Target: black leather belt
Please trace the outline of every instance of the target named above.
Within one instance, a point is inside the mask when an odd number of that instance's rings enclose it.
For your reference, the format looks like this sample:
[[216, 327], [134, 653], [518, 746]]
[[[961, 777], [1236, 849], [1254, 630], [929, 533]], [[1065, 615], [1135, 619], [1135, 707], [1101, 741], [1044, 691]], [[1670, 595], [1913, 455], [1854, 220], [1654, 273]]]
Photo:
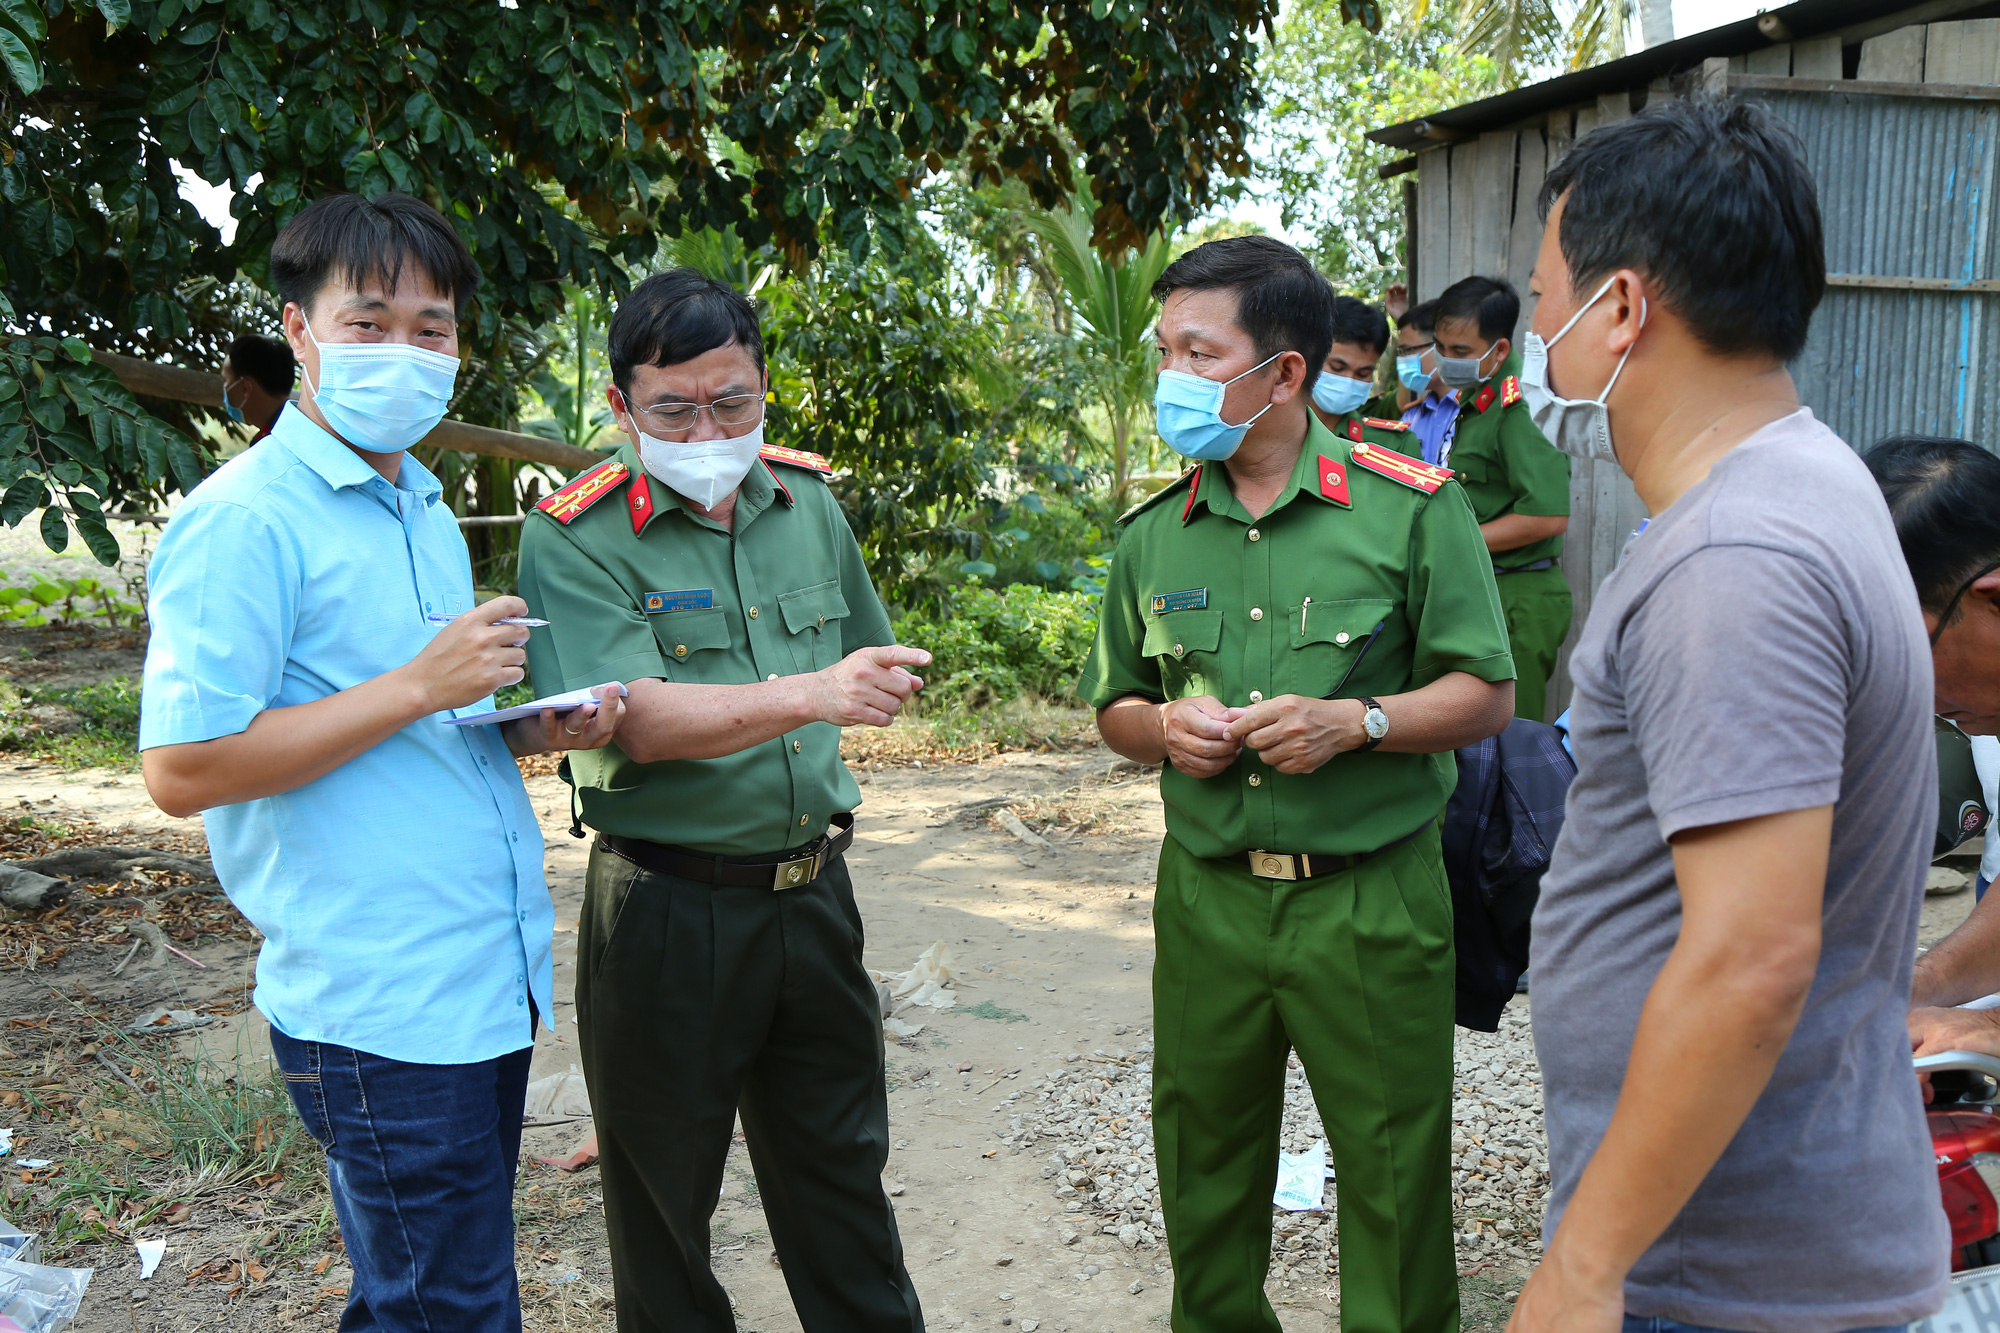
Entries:
[[809, 885], [829, 863], [851, 846], [854, 836], [854, 817], [850, 812], [834, 816], [832, 823], [836, 830], [801, 848], [790, 849], [771, 857], [735, 858], [707, 855], [682, 847], [600, 833], [598, 842], [607, 850], [647, 870], [720, 886], [751, 887], [782, 890]]
[[1525, 565], [1506, 567], [1497, 564], [1493, 566], [1494, 574], [1499, 575], [1521, 572], [1536, 572], [1553, 568], [1557, 563], [1554, 558], [1547, 558]]
[[1328, 876], [1350, 870], [1369, 860], [1412, 840], [1432, 827], [1430, 821], [1407, 834], [1368, 852], [1349, 854], [1292, 854], [1255, 850], [1240, 852], [1221, 859], [1244, 865], [1257, 877], [1285, 881], [1296, 881]]

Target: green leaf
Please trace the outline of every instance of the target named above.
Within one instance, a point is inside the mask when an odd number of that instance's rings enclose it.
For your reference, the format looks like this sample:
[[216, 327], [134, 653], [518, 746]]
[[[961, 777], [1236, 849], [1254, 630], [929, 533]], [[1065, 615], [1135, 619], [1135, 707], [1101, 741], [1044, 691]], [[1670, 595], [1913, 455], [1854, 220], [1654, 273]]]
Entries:
[[38, 52], [11, 29], [0, 27], [0, 65], [4, 65], [10, 80], [25, 94], [34, 94], [42, 86], [42, 69]]
[[112, 30], [122, 29], [130, 23], [131, 15], [130, 0], [95, 0], [96, 6]]
[[46, 20], [39, 6], [30, 0], [0, 0], [0, 21], [12, 26], [25, 39], [32, 42], [38, 42], [46, 38]]
[[997, 574], [997, 568], [993, 563], [985, 561], [969, 561], [962, 563], [959, 567], [960, 571], [968, 575], [990, 577]]
[[18, 525], [28, 514], [45, 503], [48, 496], [47, 488], [38, 476], [23, 476], [7, 489], [4, 496], [0, 496], [0, 522], [4, 522], [10, 528]]
[[64, 349], [74, 361], [84, 364], [88, 364], [93, 360], [92, 352], [88, 345], [74, 337], [64, 337], [61, 342]]
[[75, 518], [76, 528], [93, 555], [102, 566], [111, 567], [117, 564], [121, 554], [119, 545], [101, 518], [78, 511]]
[[220, 142], [219, 126], [207, 100], [198, 100], [192, 106], [187, 115], [187, 130], [191, 140], [199, 152], [205, 156], [215, 152]]
[[68, 526], [64, 515], [60, 508], [52, 505], [44, 509], [39, 527], [41, 536], [46, 546], [52, 551], [59, 553], [67, 548], [69, 537]]
[[1019, 504], [1026, 511], [1037, 514], [1044, 514], [1048, 513], [1046, 505], [1039, 495], [1034, 493], [1026, 493], [1019, 497]]

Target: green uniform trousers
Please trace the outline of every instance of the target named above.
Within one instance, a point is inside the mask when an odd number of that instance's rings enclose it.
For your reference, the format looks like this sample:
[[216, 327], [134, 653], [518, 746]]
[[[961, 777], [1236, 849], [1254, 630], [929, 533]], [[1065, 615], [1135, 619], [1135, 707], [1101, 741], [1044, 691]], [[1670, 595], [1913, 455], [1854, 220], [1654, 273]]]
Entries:
[[1571, 589], [1560, 567], [1496, 575], [1516, 672], [1515, 716], [1546, 722], [1547, 684], [1554, 672], [1559, 651], [1572, 623], [1573, 607]]
[[730, 1300], [710, 1266], [710, 1228], [734, 1126], [739, 1113], [768, 1229], [805, 1333], [921, 1333], [923, 1322], [881, 1176], [889, 1150], [882, 1027], [876, 989], [862, 965], [863, 930], [843, 858], [835, 858], [810, 885], [792, 890], [722, 886], [643, 869], [598, 845], [591, 851], [578, 942], [577, 1004], [581, 1051], [597, 1131], [619, 1333], [729, 1333], [735, 1326]]
[[1437, 832], [1432, 829], [1347, 871], [1297, 883], [1262, 879], [1230, 862], [1193, 857], [1169, 834], [1160, 858], [1156, 911], [1154, 1133], [1175, 1285], [1171, 1324], [1176, 1333], [1281, 1333], [1266, 1293], [1287, 1053], [1296, 1048], [1322, 1118], [1335, 1167], [1342, 1333], [1455, 1333], [1459, 1319], [1449, 1153], [1453, 1064], [1454, 963], [1452, 914]]

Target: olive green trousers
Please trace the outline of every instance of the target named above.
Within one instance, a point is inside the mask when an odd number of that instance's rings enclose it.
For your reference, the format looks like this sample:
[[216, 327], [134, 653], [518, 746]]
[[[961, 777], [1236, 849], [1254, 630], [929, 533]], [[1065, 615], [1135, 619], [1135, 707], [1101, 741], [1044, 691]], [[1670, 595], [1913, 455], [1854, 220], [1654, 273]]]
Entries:
[[1452, 912], [1434, 828], [1345, 872], [1297, 883], [1262, 879], [1229, 862], [1195, 858], [1169, 835], [1161, 851], [1156, 908], [1154, 1127], [1163, 1204], [1175, 1279], [1172, 1326], [1176, 1333], [1281, 1333], [1265, 1292], [1288, 1050], [1297, 1050], [1320, 1112], [1334, 1164], [1342, 1333], [1455, 1333], [1459, 1320], [1450, 1181], [1454, 976]]
[[1568, 633], [1573, 615], [1572, 593], [1561, 568], [1496, 575], [1496, 579], [1517, 674], [1514, 716], [1546, 722], [1547, 685], [1555, 670], [1559, 650]]

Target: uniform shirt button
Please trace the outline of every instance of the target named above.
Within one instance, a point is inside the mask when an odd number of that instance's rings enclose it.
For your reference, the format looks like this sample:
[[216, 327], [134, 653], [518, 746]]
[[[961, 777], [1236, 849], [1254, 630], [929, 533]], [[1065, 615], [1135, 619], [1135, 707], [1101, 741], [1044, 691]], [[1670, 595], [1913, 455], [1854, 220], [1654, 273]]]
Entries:
[[776, 681], [779, 677], [778, 673], [772, 672], [767, 675], [766, 680], [769, 681]]
[[1253, 527], [1248, 530], [1247, 536], [1249, 540], [1253, 542], [1260, 540], [1261, 535], [1259, 529]]
[[1261, 775], [1254, 773], [1249, 775], [1248, 781], [1250, 786], [1255, 787], [1261, 786]]
[[808, 822], [809, 816], [803, 814], [800, 818], [799, 823], [803, 828]]
[[1253, 607], [1250, 612], [1250, 618], [1254, 621], [1261, 621], [1264, 614], [1262, 609]]
[[1177, 658], [1183, 656], [1184, 652], [1184, 645], [1177, 643], [1173, 646], [1172, 652]]
[[685, 658], [688, 652], [688, 647], [684, 644], [675, 645], [674, 654], [677, 658]]
[[1254, 704], [1262, 701], [1264, 697], [1261, 691], [1255, 690], [1251, 690], [1249, 696], [1250, 700]]
[[798, 740], [793, 740], [792, 747], [795, 753], [799, 753], [802, 752], [802, 742]]
[[1350, 636], [1347, 632], [1343, 631], [1336, 634], [1334, 642], [1338, 645], [1344, 645], [1349, 642]]
[[759, 609], [755, 606], [751, 606], [747, 611], [748, 618], [753, 620], [758, 618], [759, 614]]

